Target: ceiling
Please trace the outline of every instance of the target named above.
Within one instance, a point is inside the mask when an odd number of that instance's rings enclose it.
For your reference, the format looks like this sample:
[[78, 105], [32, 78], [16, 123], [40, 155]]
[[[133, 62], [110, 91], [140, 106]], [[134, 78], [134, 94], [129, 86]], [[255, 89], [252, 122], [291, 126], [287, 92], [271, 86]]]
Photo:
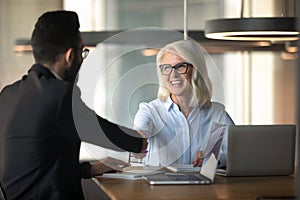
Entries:
[[[188, 36], [199, 42], [206, 50], [209, 53], [223, 53], [227, 52], [250, 51], [263, 51], [282, 52], [286, 51], [286, 42], [278, 42], [274, 43], [266, 41], [239, 41], [217, 40], [209, 39], [204, 36], [204, 31], [194, 30], [188, 31]], [[83, 43], [87, 46], [93, 47], [102, 42], [110, 43], [115, 43], [127, 45], [134, 44], [144, 44], [150, 46], [161, 46], [166, 42], [164, 38], [168, 37], [172, 40], [170, 32], [160, 33], [160, 38], [155, 38], [156, 33], [148, 30], [139, 36], [135, 36], [134, 33], [129, 33], [132, 35], [123, 39], [114, 39], [113, 35], [114, 36], [124, 31], [118, 30], [120, 31], [102, 31], [86, 32], [82, 32]], [[17, 39], [15, 42], [15, 51], [21, 51], [25, 52], [31, 51], [30, 40], [28, 39]], [[181, 30], [177, 30], [180, 34], [184, 32]], [[146, 42], [145, 38], [149, 39]], [[164, 36], [162, 34], [168, 34]], [[173, 40], [177, 40], [176, 38]], [[150, 45], [149, 40], [151, 43]], [[155, 41], [155, 43], [152, 42]]]
[[[233, 51], [281, 51], [279, 52], [285, 51], [286, 46], [285, 42], [281, 42], [273, 43], [266, 41], [235, 41], [217, 40], [209, 39], [204, 36], [204, 31], [189, 30], [188, 36], [199, 42], [209, 53], [221, 53]], [[107, 39], [113, 36], [122, 32], [123, 31], [102, 31], [100, 32], [82, 32], [82, 36], [84, 44], [88, 46], [95, 46], [99, 43], [105, 41], [107, 42]], [[136, 43], [142, 44], [146, 41], [142, 38], [132, 36], [131, 39], [126, 37], [126, 41], [118, 41], [114, 40], [114, 42], [118, 42], [119, 44], [123, 43], [124, 44], [138, 44]], [[146, 37], [156, 35], [150, 33], [152, 32], [147, 31], [148, 36], [144, 36]], [[164, 42], [156, 39], [157, 43]], [[177, 31], [183, 33], [182, 29]]]

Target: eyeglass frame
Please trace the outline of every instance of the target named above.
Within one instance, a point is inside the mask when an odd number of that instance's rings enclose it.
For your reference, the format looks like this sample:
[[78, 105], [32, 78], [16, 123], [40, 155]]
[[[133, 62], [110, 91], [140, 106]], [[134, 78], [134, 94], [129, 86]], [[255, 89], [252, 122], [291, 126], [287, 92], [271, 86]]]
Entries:
[[[188, 70], [189, 66], [194, 66], [190, 63], [185, 62], [181, 62], [179, 63], [175, 64], [177, 65], [172, 66], [169, 64], [160, 64], [159, 67], [162, 75], [168, 76], [169, 75], [172, 73], [173, 69], [175, 69], [177, 73], [182, 74], [186, 74]], [[163, 67], [166, 66], [167, 66], [171, 68], [170, 72], [168, 74], [164, 73], [163, 72]], [[183, 72], [179, 72], [178, 69], [180, 66], [181, 68], [183, 64], [185, 67], [185, 71]]]
[[88, 48], [84, 47], [83, 47], [81, 51], [82, 58], [85, 59], [88, 55], [90, 50]]

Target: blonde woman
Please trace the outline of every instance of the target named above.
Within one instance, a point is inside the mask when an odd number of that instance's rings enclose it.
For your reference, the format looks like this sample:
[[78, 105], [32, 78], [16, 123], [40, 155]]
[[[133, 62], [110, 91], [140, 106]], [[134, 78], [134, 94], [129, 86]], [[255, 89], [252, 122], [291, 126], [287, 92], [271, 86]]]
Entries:
[[[144, 164], [158, 166], [167, 166], [171, 164], [192, 164], [195, 166], [201, 166], [208, 138], [213, 129], [214, 124], [218, 124], [229, 125], [234, 123], [225, 110], [225, 108], [222, 104], [211, 101], [212, 93], [212, 84], [208, 74], [204, 55], [204, 51], [200, 44], [192, 40], [181, 40], [169, 44], [160, 50], [157, 56], [157, 69], [159, 80], [158, 98], [148, 103], [141, 103], [134, 120], [134, 128], [144, 133], [148, 139], [148, 152], [144, 160]], [[219, 167], [226, 166], [227, 140], [225, 135], [222, 145], [222, 151], [219, 160]]]

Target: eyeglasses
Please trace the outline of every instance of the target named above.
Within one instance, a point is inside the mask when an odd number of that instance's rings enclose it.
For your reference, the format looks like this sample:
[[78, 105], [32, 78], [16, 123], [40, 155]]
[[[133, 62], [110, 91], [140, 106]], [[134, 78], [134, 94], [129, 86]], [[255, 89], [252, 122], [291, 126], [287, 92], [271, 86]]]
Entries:
[[184, 62], [181, 62], [177, 64], [174, 66], [169, 65], [171, 64], [163, 64], [159, 65], [161, 72], [164, 75], [170, 75], [173, 69], [175, 69], [177, 73], [182, 74], [186, 74], [188, 70], [188, 67], [191, 66], [192, 66], [192, 64]]
[[86, 48], [83, 48], [82, 51], [82, 58], [85, 59], [88, 55], [90, 50]]

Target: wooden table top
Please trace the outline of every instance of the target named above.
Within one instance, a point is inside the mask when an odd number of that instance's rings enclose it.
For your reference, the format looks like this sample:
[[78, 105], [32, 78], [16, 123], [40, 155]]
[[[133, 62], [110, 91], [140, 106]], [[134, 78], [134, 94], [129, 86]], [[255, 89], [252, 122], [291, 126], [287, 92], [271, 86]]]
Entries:
[[99, 187], [101, 187], [111, 199], [115, 200], [130, 199], [189, 199], [187, 200], [196, 199], [231, 199], [229, 200], [238, 199], [255, 199], [260, 200], [274, 198], [285, 197], [290, 197], [290, 199], [295, 199], [296, 193], [296, 176], [280, 176], [258, 177], [224, 177], [216, 175], [214, 183], [210, 185], [158, 185], [152, 186], [143, 180], [134, 180], [114, 179], [99, 177], [93, 179]]

